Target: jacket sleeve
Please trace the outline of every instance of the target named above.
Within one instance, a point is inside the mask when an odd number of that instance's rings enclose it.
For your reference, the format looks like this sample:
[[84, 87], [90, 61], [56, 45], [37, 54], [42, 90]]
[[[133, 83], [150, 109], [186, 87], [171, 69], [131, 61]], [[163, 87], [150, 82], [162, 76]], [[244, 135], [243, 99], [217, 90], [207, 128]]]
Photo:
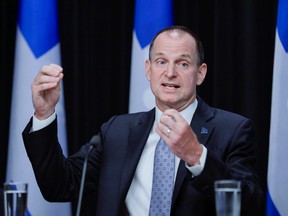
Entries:
[[241, 215], [264, 215], [264, 194], [258, 179], [257, 173], [254, 167], [256, 161], [255, 152], [255, 144], [253, 136], [254, 132], [253, 126], [251, 121], [242, 117], [240, 120], [236, 121], [226, 121], [225, 124], [216, 125], [215, 130], [211, 136], [206, 144], [208, 151], [204, 169], [200, 175], [190, 181], [191, 183], [199, 192], [203, 194], [214, 203], [214, 184], [215, 180], [226, 179], [236, 179], [241, 181], [242, 188], [241, 197]]
[[[38, 185], [43, 196], [47, 201], [58, 202], [70, 201], [78, 198], [83, 164], [85, 158], [88, 152], [89, 145], [84, 145], [79, 152], [67, 158], [63, 155], [61, 147], [58, 141], [57, 132], [57, 118], [50, 125], [38, 131], [30, 132], [30, 129], [32, 125], [32, 119], [27, 125], [22, 134], [27, 154], [32, 165]], [[92, 192], [96, 190], [95, 182], [97, 181], [97, 165], [100, 159], [97, 156], [97, 152], [91, 153], [87, 167], [85, 190]], [[94, 184], [89, 184], [89, 182], [94, 182]]]

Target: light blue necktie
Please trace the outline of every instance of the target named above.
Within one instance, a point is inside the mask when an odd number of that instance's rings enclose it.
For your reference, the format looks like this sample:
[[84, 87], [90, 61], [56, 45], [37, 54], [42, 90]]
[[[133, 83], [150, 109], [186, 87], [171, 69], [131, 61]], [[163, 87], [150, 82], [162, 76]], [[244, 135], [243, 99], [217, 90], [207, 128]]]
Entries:
[[152, 189], [151, 200], [150, 205], [149, 216], [169, 216], [171, 208], [172, 197], [174, 185], [175, 162], [175, 157], [163, 139], [160, 139], [157, 144], [155, 151], [154, 159], [153, 178]]

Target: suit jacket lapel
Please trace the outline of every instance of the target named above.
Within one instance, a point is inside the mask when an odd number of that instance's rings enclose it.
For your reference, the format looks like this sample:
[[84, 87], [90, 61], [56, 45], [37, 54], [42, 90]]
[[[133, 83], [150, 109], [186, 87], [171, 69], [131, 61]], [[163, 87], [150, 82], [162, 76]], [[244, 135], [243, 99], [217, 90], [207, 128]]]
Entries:
[[[190, 124], [200, 143], [205, 146], [208, 140], [214, 129], [213, 125], [209, 124], [209, 120], [214, 117], [214, 114], [212, 109], [199, 97], [197, 97], [198, 102], [198, 106], [194, 114], [191, 124]], [[187, 171], [184, 160], [181, 160], [178, 168], [176, 180], [174, 188], [173, 198], [172, 202], [174, 203], [179, 192], [182, 184], [186, 175], [187, 175]]]
[[[121, 196], [126, 196], [132, 180], [139, 161], [144, 147], [148, 138], [149, 134], [154, 122], [155, 116], [155, 109], [153, 109], [146, 113], [144, 114], [137, 119], [136, 118], [135, 123], [130, 129], [130, 131], [128, 139], [127, 152], [125, 157], [125, 161], [122, 168], [122, 172], [120, 184], [121, 185], [120, 192]], [[125, 197], [122, 198], [125, 199]]]

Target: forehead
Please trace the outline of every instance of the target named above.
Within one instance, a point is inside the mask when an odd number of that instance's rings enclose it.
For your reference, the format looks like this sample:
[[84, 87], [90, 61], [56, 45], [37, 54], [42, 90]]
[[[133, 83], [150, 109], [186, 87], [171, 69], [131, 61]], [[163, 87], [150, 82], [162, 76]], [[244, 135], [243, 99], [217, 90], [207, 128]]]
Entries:
[[176, 53], [187, 54], [195, 54], [196, 48], [196, 42], [194, 38], [189, 34], [185, 32], [181, 31], [177, 31], [173, 30], [175, 31], [169, 31], [163, 32], [157, 36], [157, 37], [154, 42], [154, 45], [152, 49], [152, 53], [156, 54], [160, 52], [161, 53], [172, 52], [176, 54]]

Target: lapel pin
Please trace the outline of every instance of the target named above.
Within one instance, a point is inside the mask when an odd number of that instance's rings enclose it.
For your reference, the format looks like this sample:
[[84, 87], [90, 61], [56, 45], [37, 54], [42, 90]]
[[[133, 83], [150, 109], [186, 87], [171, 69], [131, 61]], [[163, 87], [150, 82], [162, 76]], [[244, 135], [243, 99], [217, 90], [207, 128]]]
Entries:
[[208, 129], [204, 127], [202, 127], [201, 130], [201, 134], [208, 134]]

